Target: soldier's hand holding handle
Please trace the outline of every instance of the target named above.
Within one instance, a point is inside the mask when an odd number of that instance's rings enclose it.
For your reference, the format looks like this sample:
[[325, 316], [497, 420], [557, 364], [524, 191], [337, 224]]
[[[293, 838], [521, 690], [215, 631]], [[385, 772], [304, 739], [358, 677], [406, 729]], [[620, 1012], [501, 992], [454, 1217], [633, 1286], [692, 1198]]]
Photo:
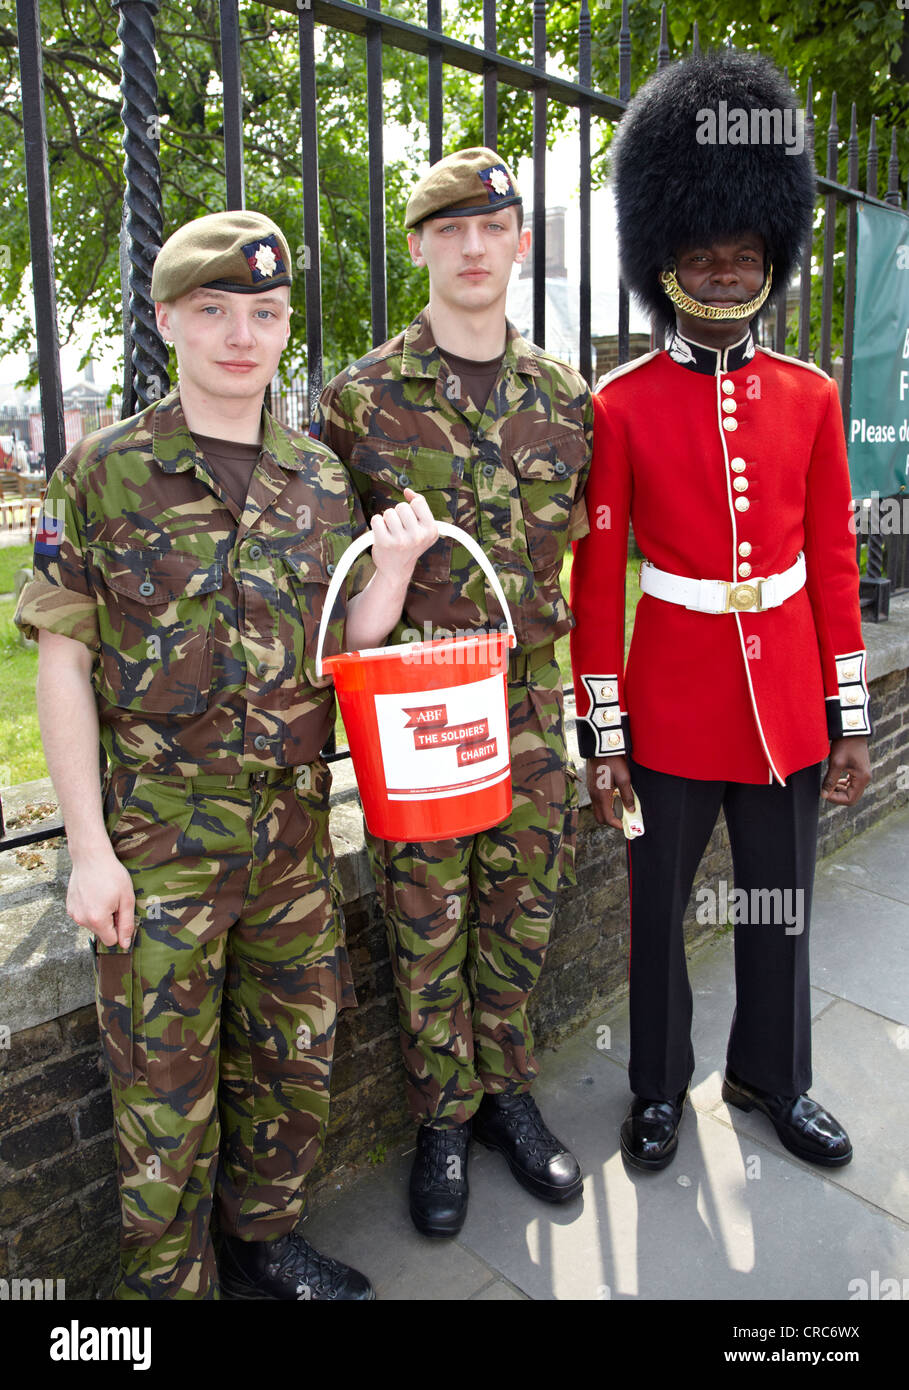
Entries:
[[838, 738], [831, 742], [829, 760], [821, 791], [821, 797], [835, 804], [851, 806], [858, 801], [871, 779], [870, 757], [866, 738], [858, 736]]
[[633, 810], [635, 801], [627, 759], [622, 754], [609, 757], [587, 759], [587, 784], [595, 817], [599, 824], [606, 824], [622, 830], [622, 819], [616, 812], [613, 800], [616, 790], [620, 795], [622, 803], [629, 811]]
[[383, 642], [400, 617], [416, 558], [438, 539], [438, 526], [425, 499], [409, 488], [404, 491], [405, 501], [373, 517], [370, 525], [375, 537], [371, 550], [375, 573], [366, 588], [349, 601], [345, 641], [351, 650], [375, 647]]
[[417, 558], [438, 539], [438, 528], [425, 497], [406, 487], [403, 494], [406, 501], [373, 516], [371, 525], [375, 538], [371, 553], [376, 570], [387, 577], [391, 583], [407, 586]]
[[39, 632], [39, 665], [37, 700], [41, 735], [49, 770], [62, 810], [73, 867], [67, 893], [66, 908], [72, 919], [98, 937], [106, 945], [127, 948], [131, 943], [134, 926], [134, 894], [130, 876], [113, 851], [104, 823], [99, 774], [99, 731], [96, 702], [91, 683], [92, 651], [84, 643], [44, 629]]

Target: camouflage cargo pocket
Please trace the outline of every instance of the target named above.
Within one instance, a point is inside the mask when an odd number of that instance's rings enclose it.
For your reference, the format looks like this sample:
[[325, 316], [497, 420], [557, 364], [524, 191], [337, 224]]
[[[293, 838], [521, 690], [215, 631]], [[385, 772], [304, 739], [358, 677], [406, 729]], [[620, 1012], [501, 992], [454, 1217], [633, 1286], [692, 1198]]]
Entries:
[[112, 1081], [122, 1086], [129, 1086], [145, 1076], [144, 1051], [142, 1044], [141, 999], [137, 1000], [138, 984], [136, 980], [134, 951], [110, 947], [94, 941], [95, 969], [95, 994], [102, 1045]]
[[[317, 688], [331, 683], [327, 676], [317, 679], [315, 669], [318, 634], [328, 589], [338, 561], [348, 541], [347, 535], [336, 536], [328, 531], [282, 551], [283, 574], [279, 576], [279, 594], [283, 584], [289, 584], [288, 599], [290, 606], [285, 609], [283, 597], [278, 626], [278, 644], [286, 651], [294, 651], [293, 670], [302, 672], [302, 683], [294, 681], [292, 700], [303, 706], [309, 698], [305, 686]], [[346, 607], [343, 593], [338, 596], [328, 626], [323, 654], [332, 655], [342, 650]], [[284, 717], [287, 723], [292, 723], [293, 708]]]
[[571, 430], [514, 450], [512, 458], [518, 476], [528, 549], [535, 572], [544, 572], [560, 564], [567, 546], [569, 521], [574, 504], [579, 472], [588, 458], [586, 441], [579, 430]]
[[[424, 496], [435, 518], [464, 526], [474, 506], [473, 491], [465, 481], [466, 456], [459, 456], [453, 451], [434, 450], [382, 440], [366, 439], [357, 442], [351, 454], [351, 464], [367, 481], [367, 519], [404, 500], [404, 489], [410, 487]], [[441, 537], [417, 558], [411, 582], [416, 587], [425, 587], [448, 581], [451, 569], [452, 539]]]

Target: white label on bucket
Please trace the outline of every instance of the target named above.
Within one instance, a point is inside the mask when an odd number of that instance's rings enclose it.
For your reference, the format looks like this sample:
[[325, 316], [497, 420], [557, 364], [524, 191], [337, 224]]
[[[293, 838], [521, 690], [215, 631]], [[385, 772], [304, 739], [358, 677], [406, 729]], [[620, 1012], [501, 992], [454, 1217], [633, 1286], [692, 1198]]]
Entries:
[[503, 676], [499, 675], [475, 682], [426, 692], [375, 695], [374, 699], [388, 800], [435, 799], [481, 790], [508, 778], [510, 771], [507, 719]]

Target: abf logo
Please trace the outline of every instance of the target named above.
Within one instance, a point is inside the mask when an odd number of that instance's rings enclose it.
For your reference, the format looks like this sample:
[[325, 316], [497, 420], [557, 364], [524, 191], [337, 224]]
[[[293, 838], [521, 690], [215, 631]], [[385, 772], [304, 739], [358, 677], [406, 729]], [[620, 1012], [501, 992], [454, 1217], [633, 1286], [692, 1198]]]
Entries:
[[[909, 269], [909, 244], [901, 244], [896, 247], [897, 265], [897, 269]], [[909, 7], [909, 0], [907, 0], [907, 7]]]

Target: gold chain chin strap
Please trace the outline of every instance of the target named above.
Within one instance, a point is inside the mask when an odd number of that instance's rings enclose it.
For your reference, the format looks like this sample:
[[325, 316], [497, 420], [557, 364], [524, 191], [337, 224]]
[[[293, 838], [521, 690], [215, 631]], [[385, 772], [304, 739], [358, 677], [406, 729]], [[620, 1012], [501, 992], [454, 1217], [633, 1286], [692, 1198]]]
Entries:
[[751, 317], [763, 306], [770, 292], [772, 284], [772, 264], [768, 269], [765, 283], [757, 296], [748, 302], [721, 308], [703, 304], [689, 296], [681, 287], [677, 279], [675, 270], [671, 268], [663, 270], [659, 275], [660, 282], [671, 301], [685, 312], [695, 318], [715, 320], [736, 320]]

